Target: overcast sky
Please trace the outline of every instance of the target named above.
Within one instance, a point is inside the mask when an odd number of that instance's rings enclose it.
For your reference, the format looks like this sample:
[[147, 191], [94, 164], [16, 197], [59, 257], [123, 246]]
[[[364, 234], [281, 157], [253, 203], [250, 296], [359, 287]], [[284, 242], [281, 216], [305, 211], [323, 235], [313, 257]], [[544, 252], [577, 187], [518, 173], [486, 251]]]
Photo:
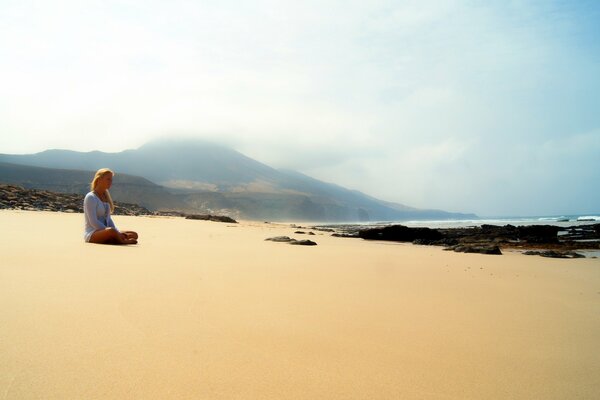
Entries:
[[484, 216], [600, 213], [600, 2], [592, 1], [260, 1], [0, 1], [0, 153], [32, 153], [51, 148], [112, 151], [134, 148], [158, 136], [195, 136], [223, 142], [249, 156], [274, 167], [291, 168], [323, 180], [359, 190], [379, 198], [418, 207], [477, 213]]

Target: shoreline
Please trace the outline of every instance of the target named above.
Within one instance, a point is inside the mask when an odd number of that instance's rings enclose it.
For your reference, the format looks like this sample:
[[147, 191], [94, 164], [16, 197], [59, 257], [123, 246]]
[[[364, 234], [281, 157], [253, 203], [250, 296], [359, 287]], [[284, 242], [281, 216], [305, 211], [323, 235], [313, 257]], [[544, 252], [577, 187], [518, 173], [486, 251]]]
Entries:
[[[410, 227], [398, 224], [389, 225], [352, 223], [340, 224], [333, 223], [325, 224], [306, 222], [239, 220], [245, 223], [263, 224], [322, 232], [337, 237], [398, 242], [408, 242], [419, 245], [445, 246], [445, 250], [453, 250], [458, 252], [502, 255], [502, 251], [517, 251], [527, 255], [539, 255], [552, 258], [600, 258], [600, 223], [584, 221], [577, 225], [555, 224], [532, 224], [520, 226], [506, 225], [488, 225], [444, 228]], [[125, 216], [179, 218], [195, 220], [206, 220], [223, 223], [238, 223], [229, 217], [209, 214], [187, 214], [179, 212], [158, 212], [151, 214], [140, 214], [127, 208], [124, 214], [115, 213], [116, 217]], [[4, 208], [0, 211], [53, 212], [72, 214], [83, 214], [80, 210], [68, 208], [64, 210], [32, 209], [10, 209]], [[533, 237], [520, 238], [516, 230], [535, 230]], [[410, 233], [393, 233], [389, 234], [384, 232], [396, 228], [401, 228]], [[437, 233], [437, 237], [432, 240], [431, 233]], [[368, 232], [375, 232], [379, 237], [374, 237]], [[512, 231], [507, 233], [507, 229]], [[550, 228], [550, 233], [546, 232]]]

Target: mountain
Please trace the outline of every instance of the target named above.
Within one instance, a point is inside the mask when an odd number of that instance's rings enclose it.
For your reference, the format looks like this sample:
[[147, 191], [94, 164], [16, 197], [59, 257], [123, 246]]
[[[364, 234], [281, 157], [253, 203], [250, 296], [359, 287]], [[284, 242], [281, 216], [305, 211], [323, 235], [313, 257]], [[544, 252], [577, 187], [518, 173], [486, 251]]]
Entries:
[[[0, 154], [0, 162], [64, 170], [92, 171], [107, 166], [115, 171], [115, 197], [119, 177], [123, 174], [145, 178], [146, 188], [160, 192], [160, 208], [155, 198], [154, 205], [140, 204], [151, 209], [163, 208], [228, 213], [241, 218], [282, 220], [342, 221], [346, 222], [384, 220], [423, 219], [476, 218], [473, 214], [450, 213], [438, 210], [422, 210], [376, 199], [357, 191], [349, 190], [337, 185], [323, 182], [297, 172], [288, 170], [278, 170], [252, 159], [230, 148], [199, 140], [159, 140], [144, 145], [137, 149], [114, 153], [59, 150], [48, 150], [37, 154], [23, 155]], [[62, 180], [58, 171], [55, 176], [58, 183]], [[127, 202], [134, 201], [128, 197]]]
[[277, 170], [249, 158], [229, 148], [200, 140], [158, 140], [146, 144], [135, 150], [127, 150], [116, 153], [107, 153], [98, 151], [84, 152], [65, 150], [49, 150], [29, 155], [14, 155], [0, 154], [0, 161], [41, 167], [84, 170], [97, 170], [108, 166], [115, 171], [144, 177], [160, 185], [174, 188], [210, 190], [232, 190], [238, 186], [259, 182], [274, 182], [282, 178]]

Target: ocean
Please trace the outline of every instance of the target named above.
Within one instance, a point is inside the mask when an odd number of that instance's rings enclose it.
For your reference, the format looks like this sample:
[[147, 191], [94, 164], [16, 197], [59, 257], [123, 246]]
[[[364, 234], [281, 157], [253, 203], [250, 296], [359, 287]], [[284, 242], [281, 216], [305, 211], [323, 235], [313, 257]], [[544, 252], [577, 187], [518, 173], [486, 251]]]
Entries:
[[415, 221], [417, 220], [396, 222], [396, 221], [383, 223], [386, 225], [399, 223], [407, 226], [416, 227], [443, 228], [452, 228], [476, 226], [480, 226], [485, 224], [494, 225], [506, 225], [508, 224], [516, 226], [539, 225], [552, 225], [565, 227], [588, 224], [600, 223], [600, 215], [571, 215], [569, 216], [545, 216], [523, 217], [491, 217], [476, 219], [454, 220]]
[[588, 224], [600, 223], [600, 215], [569, 215], [567, 216], [544, 216], [522, 217], [487, 217], [476, 219], [433, 220], [409, 220], [387, 221], [379, 221], [344, 223], [333, 223], [319, 224], [319, 226], [353, 226], [376, 227], [392, 225], [402, 225], [412, 227], [445, 228], [453, 228], [474, 227], [487, 224], [501, 226], [510, 224], [515, 226], [536, 225], [552, 225], [566, 227]]

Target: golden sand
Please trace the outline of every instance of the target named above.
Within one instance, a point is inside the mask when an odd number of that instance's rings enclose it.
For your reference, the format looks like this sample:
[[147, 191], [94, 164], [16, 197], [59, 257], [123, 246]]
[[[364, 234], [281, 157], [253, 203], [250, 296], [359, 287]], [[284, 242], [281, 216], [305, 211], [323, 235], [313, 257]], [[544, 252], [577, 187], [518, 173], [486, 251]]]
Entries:
[[302, 239], [290, 226], [245, 221], [239, 225], [174, 218], [114, 217], [118, 226], [140, 232], [139, 246], [105, 246], [84, 243], [82, 214], [0, 211], [0, 399], [580, 399], [600, 398], [600, 259], [549, 259], [509, 252], [499, 256], [444, 252], [441, 248], [332, 237], [323, 232], [311, 237], [319, 246], [307, 247], [264, 241], [268, 236], [287, 235]]

